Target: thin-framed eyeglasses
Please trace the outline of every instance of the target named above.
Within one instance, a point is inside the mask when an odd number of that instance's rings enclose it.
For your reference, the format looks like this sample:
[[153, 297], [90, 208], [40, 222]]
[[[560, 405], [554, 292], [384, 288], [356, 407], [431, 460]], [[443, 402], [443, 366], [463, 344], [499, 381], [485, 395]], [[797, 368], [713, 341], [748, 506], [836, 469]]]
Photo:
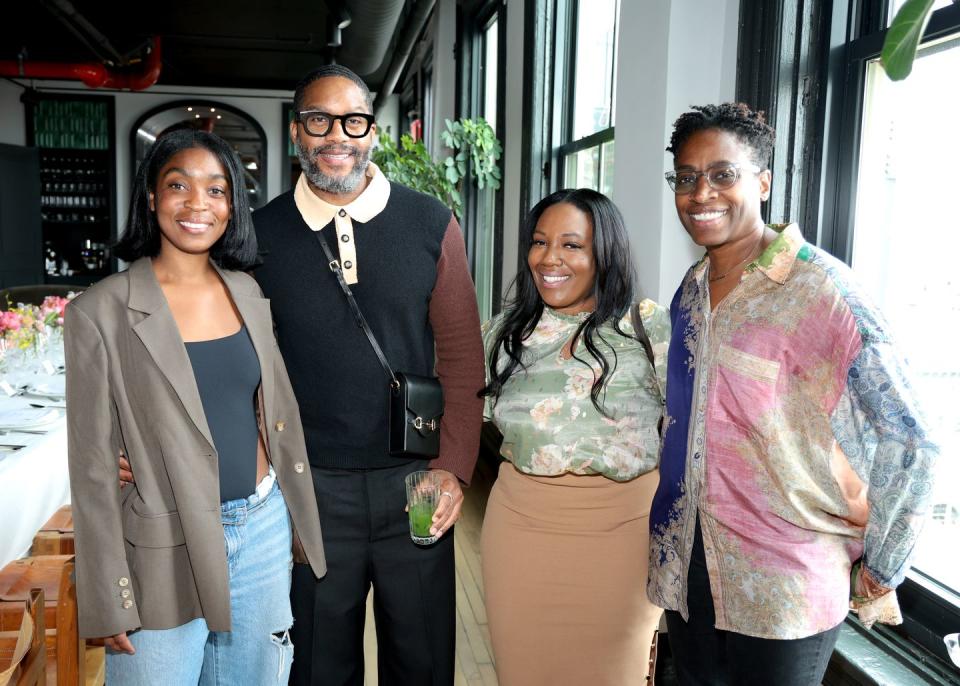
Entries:
[[743, 170], [758, 173], [762, 170], [754, 165], [743, 165], [736, 163], [720, 163], [707, 167], [704, 171], [689, 170], [669, 171], [665, 173], [665, 178], [672, 191], [679, 195], [689, 194], [695, 190], [700, 176], [705, 177], [710, 188], [717, 190], [725, 190], [734, 186], [738, 181]]
[[297, 113], [297, 120], [303, 127], [307, 134], [316, 137], [322, 137], [328, 135], [332, 129], [335, 121], [339, 120], [342, 130], [350, 138], [361, 138], [367, 135], [375, 121], [374, 115], [366, 113], [348, 113], [341, 115], [337, 115], [316, 110], [305, 110]]

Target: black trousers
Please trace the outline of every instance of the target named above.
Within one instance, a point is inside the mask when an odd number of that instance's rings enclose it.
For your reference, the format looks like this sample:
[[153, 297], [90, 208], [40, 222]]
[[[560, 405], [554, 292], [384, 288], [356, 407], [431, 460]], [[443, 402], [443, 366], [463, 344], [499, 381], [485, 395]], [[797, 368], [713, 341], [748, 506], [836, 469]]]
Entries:
[[756, 685], [761, 686], [819, 686], [825, 672], [839, 633], [840, 625], [809, 637], [792, 640], [763, 639], [715, 629], [715, 613], [709, 582], [701, 530], [698, 519], [688, 575], [688, 599], [689, 621], [685, 622], [679, 612], [667, 611], [668, 638], [680, 684], [686, 686]]
[[372, 584], [381, 686], [450, 686], [454, 680], [455, 650], [455, 580], [453, 530], [432, 546], [417, 546], [410, 539], [405, 503], [404, 476], [427, 466], [426, 460], [389, 468], [359, 471], [316, 468], [312, 470], [322, 525], [328, 571], [324, 578], [316, 581], [308, 565], [294, 564], [291, 595], [294, 620], [291, 636], [294, 646], [294, 660], [289, 684], [300, 686], [362, 686], [364, 672], [363, 637], [367, 594]]

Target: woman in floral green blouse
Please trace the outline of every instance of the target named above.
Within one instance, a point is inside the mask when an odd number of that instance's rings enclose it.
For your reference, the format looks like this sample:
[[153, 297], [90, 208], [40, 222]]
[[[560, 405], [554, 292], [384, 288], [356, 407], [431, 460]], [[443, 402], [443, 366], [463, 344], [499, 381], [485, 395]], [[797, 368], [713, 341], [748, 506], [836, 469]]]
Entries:
[[537, 204], [528, 216], [524, 230], [529, 269], [517, 275], [515, 302], [484, 326], [488, 373], [486, 417], [503, 433], [503, 464], [487, 505], [482, 537], [483, 582], [494, 654], [500, 685], [643, 684], [650, 644], [662, 612], [646, 599], [649, 506], [658, 481], [657, 467], [666, 349], [670, 334], [667, 311], [646, 299], [633, 311], [641, 320], [656, 362], [653, 367], [636, 333], [631, 308], [636, 280], [622, 215], [607, 197], [588, 189], [557, 191]]

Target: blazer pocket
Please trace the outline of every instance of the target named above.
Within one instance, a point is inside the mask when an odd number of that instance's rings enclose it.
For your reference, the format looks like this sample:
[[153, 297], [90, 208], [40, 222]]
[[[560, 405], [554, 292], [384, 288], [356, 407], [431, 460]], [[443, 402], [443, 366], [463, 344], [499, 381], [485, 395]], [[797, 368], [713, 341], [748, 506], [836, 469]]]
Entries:
[[186, 544], [178, 512], [173, 512], [156, 515], [144, 515], [131, 508], [125, 522], [124, 533], [125, 539], [135, 547], [152, 548], [165, 548]]

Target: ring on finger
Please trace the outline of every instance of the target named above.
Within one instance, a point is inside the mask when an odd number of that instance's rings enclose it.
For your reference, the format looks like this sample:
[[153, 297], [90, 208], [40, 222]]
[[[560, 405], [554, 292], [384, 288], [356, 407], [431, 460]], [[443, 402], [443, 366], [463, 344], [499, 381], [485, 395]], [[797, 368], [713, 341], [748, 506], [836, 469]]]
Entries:
[[441, 495], [441, 497], [445, 496], [449, 497], [453, 502], [454, 498], [454, 497], [452, 493], [448, 491], [442, 491], [440, 495]]

